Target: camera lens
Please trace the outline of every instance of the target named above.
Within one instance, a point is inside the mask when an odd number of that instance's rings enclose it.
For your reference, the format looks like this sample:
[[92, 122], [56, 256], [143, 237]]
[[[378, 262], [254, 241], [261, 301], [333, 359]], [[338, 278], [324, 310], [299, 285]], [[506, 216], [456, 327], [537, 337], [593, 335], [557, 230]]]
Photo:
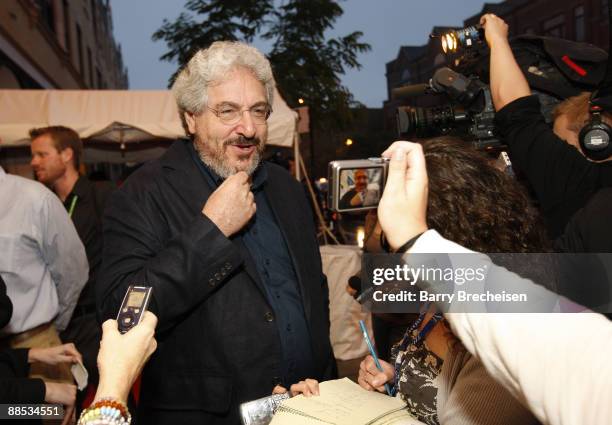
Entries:
[[441, 106], [428, 108], [404, 106], [397, 109], [397, 118], [398, 132], [400, 136], [415, 137], [428, 137], [441, 134], [445, 134], [459, 122], [465, 121], [468, 118], [462, 113], [456, 113], [452, 105], [443, 105]]

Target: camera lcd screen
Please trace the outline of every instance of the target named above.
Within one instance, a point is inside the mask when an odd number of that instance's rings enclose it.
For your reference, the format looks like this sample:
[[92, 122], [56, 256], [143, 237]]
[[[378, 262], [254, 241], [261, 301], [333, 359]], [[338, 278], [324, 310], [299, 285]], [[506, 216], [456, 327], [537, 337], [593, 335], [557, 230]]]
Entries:
[[339, 202], [338, 204], [339, 210], [361, 209], [374, 208], [378, 205], [384, 186], [384, 179], [383, 170], [380, 166], [370, 168], [349, 168], [341, 170], [339, 177]]

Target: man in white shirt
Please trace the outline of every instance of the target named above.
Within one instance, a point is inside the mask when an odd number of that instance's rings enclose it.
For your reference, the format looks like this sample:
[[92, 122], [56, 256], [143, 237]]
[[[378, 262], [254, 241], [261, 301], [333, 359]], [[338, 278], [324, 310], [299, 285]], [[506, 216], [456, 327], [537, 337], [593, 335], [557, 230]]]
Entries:
[[[0, 261], [0, 274], [7, 285], [7, 293], [13, 304], [13, 314], [8, 325], [0, 330], [0, 347], [20, 348], [47, 347], [62, 344], [57, 333], [67, 326], [80, 293], [88, 278], [88, 264], [84, 248], [66, 211], [57, 197], [39, 182], [8, 174], [0, 167]], [[71, 380], [69, 372], [45, 369], [41, 370], [32, 367], [32, 374], [52, 379]]]

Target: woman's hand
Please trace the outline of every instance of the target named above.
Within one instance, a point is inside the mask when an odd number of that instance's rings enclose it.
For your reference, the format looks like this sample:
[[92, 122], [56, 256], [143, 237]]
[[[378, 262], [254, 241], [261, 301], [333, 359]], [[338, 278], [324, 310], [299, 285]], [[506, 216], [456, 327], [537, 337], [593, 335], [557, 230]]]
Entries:
[[369, 355], [361, 362], [359, 371], [358, 382], [361, 387], [369, 391], [375, 390], [384, 393], [386, 392], [384, 384], [390, 382], [394, 382], [394, 369], [392, 365], [382, 360], [378, 360], [383, 368], [382, 372], [378, 369], [372, 356]]
[[116, 320], [108, 320], [102, 325], [103, 335], [97, 360], [99, 372], [100, 381], [96, 395], [96, 400], [105, 397], [109, 397], [117, 399], [125, 404], [130, 390], [134, 382], [140, 373], [144, 365], [156, 348], [157, 344], [154, 335], [157, 319], [153, 313], [146, 311], [143, 320], [137, 325], [124, 334], [119, 333]]
[[392, 144], [381, 156], [391, 158], [386, 185], [378, 209], [378, 220], [389, 244], [392, 249], [397, 249], [415, 236], [427, 230], [426, 216], [428, 192], [428, 181], [424, 155], [420, 144], [404, 141], [399, 141]]
[[[307, 397], [320, 395], [319, 390], [319, 384], [317, 380], [311, 379], [306, 379], [295, 384], [291, 385], [289, 392], [292, 397], [299, 394], [302, 394]], [[279, 394], [286, 393], [287, 389], [279, 385], [278, 385], [273, 389], [273, 394]]]
[[65, 344], [48, 348], [31, 348], [28, 352], [28, 363], [39, 362], [50, 365], [56, 365], [62, 363], [75, 363], [77, 362], [82, 363], [82, 357], [76, 348], [72, 343]]

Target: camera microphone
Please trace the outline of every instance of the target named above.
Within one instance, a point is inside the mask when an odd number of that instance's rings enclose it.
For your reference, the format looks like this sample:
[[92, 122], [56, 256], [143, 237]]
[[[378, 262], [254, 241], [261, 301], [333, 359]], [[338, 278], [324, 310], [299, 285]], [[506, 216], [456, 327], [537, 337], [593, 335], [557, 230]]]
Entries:
[[352, 297], [360, 304], [366, 301], [371, 295], [375, 287], [373, 286], [364, 289], [362, 286], [362, 280], [357, 274], [349, 278], [348, 284], [352, 289], [356, 291], [356, 294]]
[[350, 277], [348, 281], [348, 285], [359, 294], [361, 291], [361, 284], [362, 282], [360, 277], [356, 275]]
[[482, 86], [478, 84], [473, 80], [446, 67], [437, 70], [430, 80], [429, 84], [417, 84], [394, 88], [391, 93], [393, 99], [416, 97], [428, 94], [446, 94], [451, 98], [465, 104], [471, 103], [482, 90]]
[[477, 98], [483, 89], [483, 85], [478, 83], [477, 81], [445, 67], [437, 70], [432, 77], [430, 83], [433, 93], [446, 93], [452, 99], [459, 102], [464, 105], [468, 106]]
[[415, 84], [413, 85], [404, 86], [392, 89], [391, 93], [392, 99], [399, 99], [422, 96], [426, 94], [433, 93], [429, 84]]

